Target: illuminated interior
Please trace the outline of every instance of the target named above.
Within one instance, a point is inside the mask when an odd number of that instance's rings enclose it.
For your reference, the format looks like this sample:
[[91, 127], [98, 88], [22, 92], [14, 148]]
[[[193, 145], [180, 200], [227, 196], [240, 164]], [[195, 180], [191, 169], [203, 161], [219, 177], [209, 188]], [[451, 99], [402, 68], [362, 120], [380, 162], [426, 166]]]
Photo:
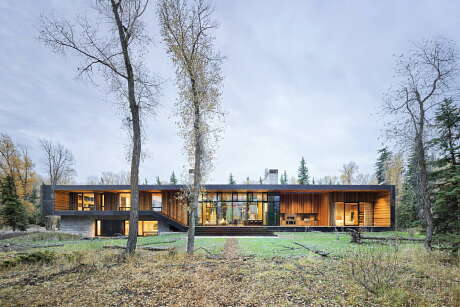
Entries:
[[234, 226], [253, 225], [268, 225], [269, 202], [267, 193], [251, 192], [230, 192], [226, 193], [207, 193], [202, 195], [200, 199], [200, 204], [198, 212], [198, 224], [203, 226], [210, 225], [230, 225]]
[[119, 210], [124, 211], [129, 211], [131, 207], [131, 200], [130, 193], [120, 193], [120, 201]]
[[335, 226], [373, 226], [373, 217], [374, 213], [373, 204], [368, 202], [347, 203], [341, 202], [335, 202]]

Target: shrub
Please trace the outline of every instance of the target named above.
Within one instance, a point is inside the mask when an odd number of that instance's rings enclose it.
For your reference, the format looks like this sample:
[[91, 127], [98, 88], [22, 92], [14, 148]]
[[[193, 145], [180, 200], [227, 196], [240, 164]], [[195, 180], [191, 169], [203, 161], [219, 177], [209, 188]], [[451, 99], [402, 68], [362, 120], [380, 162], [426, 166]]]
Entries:
[[391, 249], [380, 247], [373, 247], [371, 248], [364, 249], [357, 253], [351, 253], [347, 256], [348, 268], [349, 268], [348, 273], [351, 278], [368, 292], [375, 295], [379, 295], [392, 286], [396, 281], [398, 270], [398, 264], [399, 258], [397, 252], [397, 246]]
[[29, 264], [36, 263], [49, 263], [53, 262], [56, 258], [56, 254], [54, 252], [46, 250], [47, 251], [37, 251], [29, 253], [19, 254], [15, 257], [11, 259], [6, 260], [0, 265], [3, 267], [12, 267], [21, 264], [25, 263]]

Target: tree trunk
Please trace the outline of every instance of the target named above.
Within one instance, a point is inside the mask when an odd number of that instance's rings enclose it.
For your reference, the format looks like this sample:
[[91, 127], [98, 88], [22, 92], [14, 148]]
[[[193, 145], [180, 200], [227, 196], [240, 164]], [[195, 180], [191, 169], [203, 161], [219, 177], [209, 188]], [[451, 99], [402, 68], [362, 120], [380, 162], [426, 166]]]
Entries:
[[426, 156], [424, 143], [423, 139], [424, 127], [424, 122], [425, 120], [423, 107], [421, 104], [420, 109], [420, 121], [418, 127], [418, 131], [416, 134], [416, 149], [418, 168], [419, 169], [418, 180], [419, 190], [421, 201], [423, 208], [426, 226], [426, 232], [425, 247], [427, 250], [431, 250], [432, 237], [433, 233], [433, 225], [432, 208], [429, 194], [428, 181], [428, 174], [426, 162]]
[[116, 23], [123, 54], [124, 64], [126, 69], [128, 88], [128, 97], [131, 115], [132, 135], [132, 144], [131, 169], [130, 176], [131, 202], [129, 226], [129, 231], [126, 249], [126, 254], [132, 254], [135, 252], [137, 241], [138, 224], [139, 208], [139, 188], [138, 184], [141, 147], [141, 138], [140, 121], [139, 106], [136, 101], [135, 94], [135, 89], [134, 74], [130, 59], [128, 45], [128, 35], [131, 35], [125, 32], [125, 28], [122, 23], [118, 10], [121, 3], [111, 0], [112, 9]]
[[140, 126], [139, 117], [139, 112], [138, 107], [138, 105], [131, 106], [132, 119], [133, 139], [133, 147], [131, 163], [131, 174], [130, 178], [131, 190], [131, 206], [130, 210], [129, 231], [128, 239], [126, 249], [126, 254], [131, 254], [135, 252], [137, 241], [138, 224], [139, 208], [139, 194], [138, 177], [140, 160], [141, 146]]
[[187, 254], [192, 255], [194, 250], [195, 229], [196, 219], [196, 213], [199, 203], [199, 196], [201, 188], [201, 170], [202, 150], [201, 129], [200, 131], [201, 122], [200, 124], [201, 119], [200, 108], [198, 100], [196, 88], [195, 84], [195, 80], [192, 78], [191, 80], [194, 99], [194, 134], [195, 139], [194, 140], [195, 149], [194, 158], [194, 177], [192, 191], [192, 198], [189, 219], [189, 225], [187, 241]]

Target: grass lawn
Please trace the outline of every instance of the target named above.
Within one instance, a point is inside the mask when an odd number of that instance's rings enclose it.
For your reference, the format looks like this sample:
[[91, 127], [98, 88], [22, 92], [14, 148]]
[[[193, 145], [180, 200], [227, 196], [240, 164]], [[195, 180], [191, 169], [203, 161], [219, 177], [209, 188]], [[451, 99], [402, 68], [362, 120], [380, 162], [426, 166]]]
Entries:
[[[214, 255], [210, 257], [205, 251], [199, 250], [194, 257], [187, 257], [184, 252], [187, 235], [180, 233], [138, 238], [138, 246], [175, 246], [177, 253], [155, 252], [138, 249], [135, 255], [127, 258], [120, 258], [120, 250], [104, 249], [104, 245], [124, 246], [127, 239], [108, 239], [80, 240], [76, 236], [54, 233], [37, 233], [0, 241], [0, 246], [20, 247], [22, 250], [0, 252], [0, 263], [10, 259], [11, 265], [0, 267], [0, 306], [35, 305], [85, 305], [224, 306], [297, 306], [301, 305], [318, 306], [460, 306], [460, 259], [440, 252], [426, 252], [421, 243], [400, 243], [397, 248], [381, 243], [351, 244], [348, 234], [308, 232], [304, 233], [279, 233], [277, 238], [196, 238], [196, 248], [203, 247]], [[298, 242], [312, 248], [332, 253], [329, 257], [321, 257], [293, 243]], [[380, 236], [398, 235], [406, 237], [407, 233], [371, 233]], [[29, 248], [51, 244], [65, 244], [57, 247]], [[228, 253], [228, 249], [237, 250], [236, 253]], [[23, 259], [21, 255], [35, 255]]]

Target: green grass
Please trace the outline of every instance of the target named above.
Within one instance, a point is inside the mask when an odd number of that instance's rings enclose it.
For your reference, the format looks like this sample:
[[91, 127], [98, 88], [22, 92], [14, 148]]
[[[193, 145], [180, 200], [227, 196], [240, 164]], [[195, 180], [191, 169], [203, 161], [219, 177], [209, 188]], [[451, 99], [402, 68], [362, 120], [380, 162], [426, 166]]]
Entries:
[[[253, 255], [263, 258], [280, 257], [300, 255], [304, 255], [309, 252], [303, 248], [294, 244], [296, 242], [303, 244], [309, 247], [331, 253], [335, 255], [342, 255], [352, 250], [357, 250], [371, 246], [387, 246], [380, 243], [370, 242], [360, 245], [350, 244], [350, 236], [346, 233], [304, 232], [295, 232], [291, 233], [284, 232], [277, 233], [277, 237], [255, 238], [238, 238], [239, 253], [242, 255]], [[41, 248], [34, 248], [34, 250], [39, 250], [52, 249], [53, 251], [65, 253], [66, 252], [81, 251], [102, 250], [105, 245], [126, 246], [126, 239], [108, 238], [98, 238], [91, 240], [81, 240], [78, 236], [60, 233], [34, 233], [24, 236], [3, 240], [2, 243], [19, 244], [23, 246], [34, 245], [64, 244], [64, 246]], [[138, 237], [138, 247], [153, 245], [162, 246], [175, 247], [180, 253], [185, 252], [186, 238], [186, 233], [174, 233], [157, 236], [145, 237]], [[213, 253], [223, 253], [226, 238], [211, 237], [196, 237], [195, 242], [196, 248], [203, 247]], [[392, 236], [409, 237], [409, 233], [399, 232], [378, 232], [373, 233], [365, 233], [365, 235], [380, 236]], [[401, 243], [404, 245], [420, 245], [420, 243]], [[422, 238], [420, 234], [413, 237]], [[197, 253], [207, 253], [201, 250]]]
[[[314, 249], [332, 253], [334, 255], [343, 255], [351, 250], [356, 250], [368, 248], [370, 246], [378, 246], [389, 247], [380, 243], [370, 242], [359, 245], [350, 243], [350, 235], [346, 233], [338, 233], [340, 234], [321, 232], [306, 232], [288, 233], [285, 232], [281, 233], [277, 233], [278, 238], [239, 238], [238, 241], [240, 249], [240, 253], [244, 255], [253, 255], [264, 258], [303, 255], [309, 252], [305, 249], [293, 243], [297, 242]], [[408, 233], [394, 232], [384, 232], [380, 233], [365, 233], [365, 235], [380, 236], [396, 236], [407, 237]], [[405, 245], [421, 245], [418, 243], [401, 243]]]

